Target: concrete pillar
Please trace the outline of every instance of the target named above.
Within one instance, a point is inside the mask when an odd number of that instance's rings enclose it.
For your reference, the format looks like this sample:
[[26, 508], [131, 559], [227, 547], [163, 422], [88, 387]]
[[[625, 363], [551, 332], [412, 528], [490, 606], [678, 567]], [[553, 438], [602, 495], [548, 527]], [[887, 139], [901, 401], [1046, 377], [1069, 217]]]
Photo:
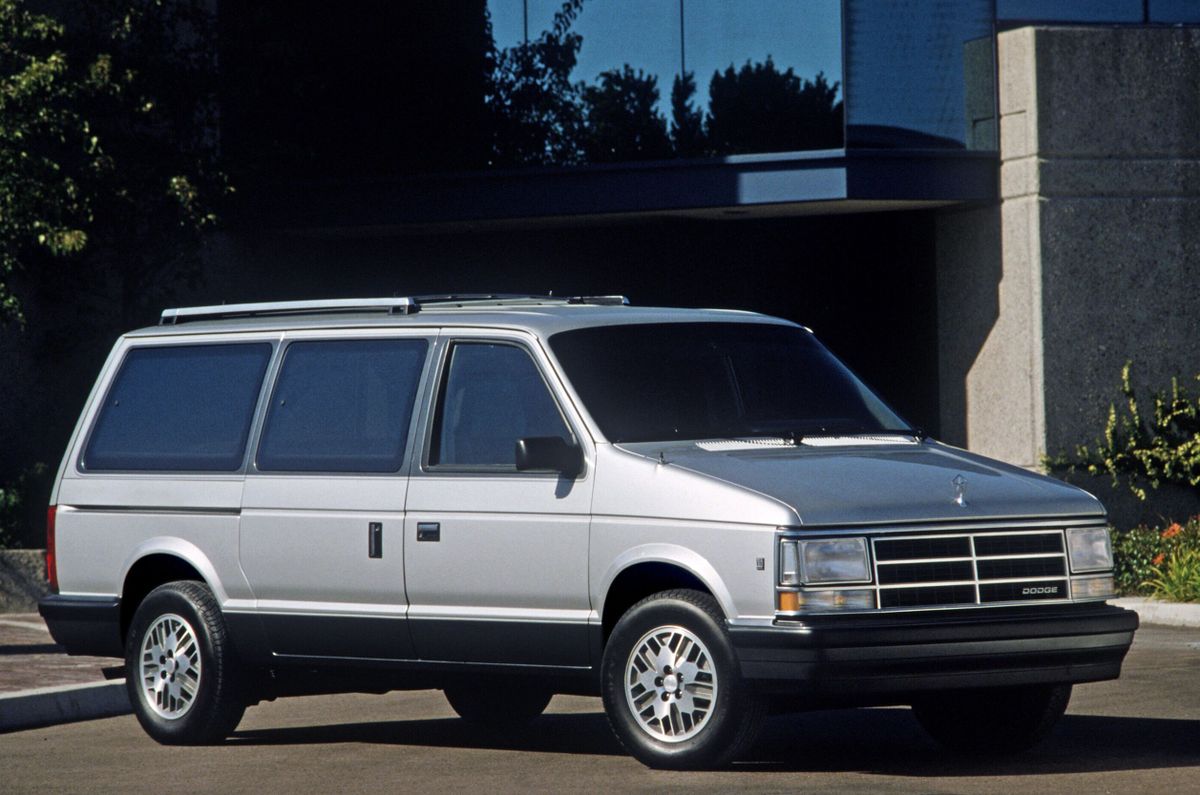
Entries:
[[1020, 28], [997, 36], [1000, 126], [1001, 196], [998, 206], [943, 213], [937, 226], [940, 369], [943, 436], [950, 442], [1027, 467], [1036, 467], [1042, 454], [1068, 451], [1100, 434], [1125, 360], [1134, 360], [1136, 380], [1144, 386], [1165, 386], [1173, 374], [1190, 378], [1200, 372], [1200, 30], [1180, 28]]

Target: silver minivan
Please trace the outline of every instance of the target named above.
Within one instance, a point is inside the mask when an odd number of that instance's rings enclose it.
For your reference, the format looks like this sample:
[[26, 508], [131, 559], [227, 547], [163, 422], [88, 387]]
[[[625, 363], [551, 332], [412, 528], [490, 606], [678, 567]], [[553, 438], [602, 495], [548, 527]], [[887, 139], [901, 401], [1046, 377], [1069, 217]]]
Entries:
[[440, 687], [459, 716], [495, 730], [532, 722], [558, 693], [601, 695], [612, 728], [628, 752], [654, 767], [693, 768], [725, 764], [750, 746], [766, 710], [909, 704], [921, 725], [940, 743], [963, 752], [1009, 753], [1037, 743], [1064, 711], [1074, 683], [1116, 678], [1137, 626], [1136, 614], [1104, 603], [1114, 592], [1112, 551], [1103, 506], [1072, 486], [938, 443], [905, 422], [800, 325], [748, 312], [632, 307], [622, 298], [487, 295], [250, 304], [165, 310], [160, 324], [120, 337], [96, 382], [61, 464], [48, 515], [48, 565], [53, 591], [39, 606], [56, 640], [72, 653], [124, 657], [132, 708], [146, 731], [163, 744], [210, 743], [233, 732], [248, 704], [285, 695]]

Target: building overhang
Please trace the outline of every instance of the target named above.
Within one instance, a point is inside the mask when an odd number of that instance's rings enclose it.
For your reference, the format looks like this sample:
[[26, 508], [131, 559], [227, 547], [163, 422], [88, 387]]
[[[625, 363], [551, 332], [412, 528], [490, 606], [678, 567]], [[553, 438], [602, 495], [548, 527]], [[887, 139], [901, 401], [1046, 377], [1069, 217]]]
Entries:
[[248, 220], [258, 225], [294, 231], [359, 234], [418, 231], [447, 227], [521, 227], [622, 221], [659, 217], [722, 219], [859, 213], [994, 202], [998, 195], [998, 156], [993, 152], [930, 150], [844, 150], [726, 157], [721, 159], [661, 161], [555, 169], [546, 168], [413, 176], [400, 179], [260, 187], [250, 195]]

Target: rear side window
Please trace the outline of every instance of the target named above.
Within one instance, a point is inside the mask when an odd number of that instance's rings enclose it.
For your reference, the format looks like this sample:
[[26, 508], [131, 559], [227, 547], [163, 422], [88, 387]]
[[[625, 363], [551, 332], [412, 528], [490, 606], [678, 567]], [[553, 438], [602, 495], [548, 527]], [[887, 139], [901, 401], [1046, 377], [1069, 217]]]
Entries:
[[417, 389], [426, 356], [427, 342], [419, 339], [301, 341], [288, 346], [270, 405], [256, 460], [259, 471], [396, 472], [401, 466]]
[[97, 418], [82, 458], [85, 470], [174, 471], [230, 472], [240, 469], [255, 408], [272, 350], [270, 343], [139, 347], [128, 351]]
[[512, 344], [455, 343], [452, 350], [435, 422], [430, 465], [504, 467], [515, 470], [515, 442], [522, 437], [557, 436], [570, 440], [571, 435], [535, 363], [526, 351]]

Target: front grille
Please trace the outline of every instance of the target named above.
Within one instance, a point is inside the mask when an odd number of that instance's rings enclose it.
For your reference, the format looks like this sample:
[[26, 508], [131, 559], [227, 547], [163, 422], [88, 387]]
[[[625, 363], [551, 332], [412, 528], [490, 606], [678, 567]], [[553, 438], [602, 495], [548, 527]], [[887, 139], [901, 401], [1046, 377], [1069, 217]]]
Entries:
[[872, 539], [874, 565], [880, 608], [888, 609], [1005, 604], [1069, 599], [1068, 565], [1062, 529], [903, 537], [883, 537]]

